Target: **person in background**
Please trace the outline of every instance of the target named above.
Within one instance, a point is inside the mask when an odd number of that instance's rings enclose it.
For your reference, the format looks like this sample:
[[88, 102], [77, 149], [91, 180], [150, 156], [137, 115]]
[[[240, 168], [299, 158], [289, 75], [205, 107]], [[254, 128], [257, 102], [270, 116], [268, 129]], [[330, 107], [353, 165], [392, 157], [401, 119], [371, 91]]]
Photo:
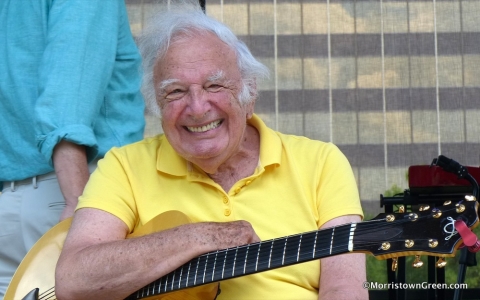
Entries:
[[0, 183], [1, 187], [0, 205], [0, 299], [2, 299], [11, 278], [22, 259], [35, 242], [49, 229], [61, 220], [71, 217], [90, 174], [96, 166], [96, 162], [111, 148], [142, 140], [144, 128], [144, 101], [139, 90], [141, 78], [139, 69], [141, 58], [131, 34], [124, 0], [95, 1], [73, 0], [0, 0]]
[[[363, 214], [353, 173], [347, 159], [333, 144], [280, 133], [268, 128], [253, 109], [258, 96], [257, 81], [267, 76], [268, 70], [254, 58], [246, 46], [223, 24], [205, 15], [197, 4], [170, 2], [169, 8], [156, 13], [139, 42], [144, 64], [144, 96], [150, 109], [161, 117], [164, 134], [109, 151], [91, 177], [79, 202], [56, 269], [56, 292], [58, 299], [124, 299], [136, 291], [204, 253], [338, 225], [361, 220]], [[364, 254], [346, 254], [303, 263], [220, 282], [221, 291], [215, 299], [368, 299], [368, 292], [362, 285], [366, 278]], [[173, 228], [133, 238], [127, 236], [158, 216], [164, 216], [172, 211], [180, 211], [193, 222], [188, 224], [176, 224]], [[190, 273], [204, 274], [206, 268], [198, 267], [178, 272], [163, 281], [162, 290], [175, 286]], [[333, 239], [329, 236], [324, 242], [331, 246]], [[200, 282], [205, 276], [194, 277]], [[246, 266], [242, 260], [239, 267]]]

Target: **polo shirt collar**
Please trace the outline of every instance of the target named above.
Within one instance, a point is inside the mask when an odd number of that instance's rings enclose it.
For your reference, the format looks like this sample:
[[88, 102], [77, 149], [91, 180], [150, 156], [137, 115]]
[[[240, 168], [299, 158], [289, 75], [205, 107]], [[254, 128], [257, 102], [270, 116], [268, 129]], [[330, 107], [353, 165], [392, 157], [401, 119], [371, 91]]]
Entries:
[[[263, 167], [276, 164], [280, 165], [282, 147], [280, 138], [272, 129], [268, 128], [264, 122], [255, 114], [253, 114], [252, 118], [247, 122], [258, 130], [260, 137], [260, 165]], [[186, 176], [192, 168], [189, 162], [179, 155], [176, 152], [168, 141], [165, 135], [160, 135], [161, 142], [157, 153], [157, 170], [174, 176]], [[169, 159], [165, 159], [166, 156]]]
[[282, 147], [282, 143], [279, 136], [271, 128], [267, 127], [263, 120], [255, 114], [253, 114], [252, 118], [247, 122], [258, 130], [260, 137], [260, 165], [264, 167], [271, 165], [280, 165], [281, 159]]
[[175, 176], [183, 176], [187, 175], [188, 167], [188, 162], [175, 151], [164, 134], [158, 137], [161, 141], [159, 148], [157, 152], [157, 170], [161, 172], [169, 174]]

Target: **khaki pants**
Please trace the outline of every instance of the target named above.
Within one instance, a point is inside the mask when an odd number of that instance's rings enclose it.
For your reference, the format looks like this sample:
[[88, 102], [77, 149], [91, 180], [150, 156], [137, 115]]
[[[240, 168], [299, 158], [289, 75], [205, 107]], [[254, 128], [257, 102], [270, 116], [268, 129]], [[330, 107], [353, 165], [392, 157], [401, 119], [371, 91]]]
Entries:
[[[2, 192], [0, 195], [0, 299], [3, 299], [4, 295], [12, 276], [20, 263], [29, 250], [44, 233], [59, 222], [60, 215], [66, 205], [54, 172], [47, 174], [15, 182], [4, 182]], [[96, 166], [96, 162], [89, 165], [91, 173]]]

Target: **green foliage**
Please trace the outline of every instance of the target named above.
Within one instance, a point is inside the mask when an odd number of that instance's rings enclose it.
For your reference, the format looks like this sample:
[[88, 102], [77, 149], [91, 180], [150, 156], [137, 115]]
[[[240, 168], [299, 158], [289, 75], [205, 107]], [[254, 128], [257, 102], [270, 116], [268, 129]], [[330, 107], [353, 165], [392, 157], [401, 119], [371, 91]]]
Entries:
[[383, 195], [386, 197], [392, 197], [396, 195], [401, 194], [405, 191], [399, 187], [395, 184], [390, 188], [390, 189], [385, 191]]

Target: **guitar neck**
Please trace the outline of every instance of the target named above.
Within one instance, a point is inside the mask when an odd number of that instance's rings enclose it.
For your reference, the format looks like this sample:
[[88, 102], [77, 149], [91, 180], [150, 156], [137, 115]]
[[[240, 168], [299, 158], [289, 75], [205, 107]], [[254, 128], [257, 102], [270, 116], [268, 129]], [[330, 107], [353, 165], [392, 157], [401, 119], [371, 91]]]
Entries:
[[325, 257], [353, 251], [353, 238], [356, 227], [361, 224], [352, 223], [344, 225], [271, 240], [208, 253], [200, 256], [190, 261], [179, 268], [155, 281], [131, 295], [128, 299], [140, 299], [169, 292], [242, 276], [309, 261]]

